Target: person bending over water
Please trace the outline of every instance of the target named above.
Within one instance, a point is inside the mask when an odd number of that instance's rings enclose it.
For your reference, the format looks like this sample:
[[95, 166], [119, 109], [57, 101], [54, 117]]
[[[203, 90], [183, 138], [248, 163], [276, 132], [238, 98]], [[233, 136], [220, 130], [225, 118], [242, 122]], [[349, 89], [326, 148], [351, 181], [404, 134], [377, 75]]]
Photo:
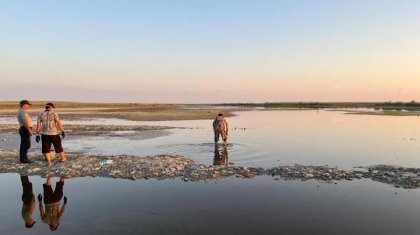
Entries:
[[[60, 202], [63, 197], [64, 178], [61, 178], [59, 182], [56, 183], [55, 191], [53, 191], [51, 184], [51, 177], [48, 177], [46, 182], [43, 186], [44, 199], [41, 194], [38, 195], [38, 199], [39, 205], [40, 215], [43, 222], [49, 225], [51, 231], [57, 230], [65, 211], [67, 204], [67, 198], [68, 197], [64, 196], [64, 203], [60, 210]], [[42, 204], [42, 200], [44, 200], [45, 208], [45, 212]]]
[[219, 113], [218, 115], [213, 122], [213, 127], [215, 138], [215, 144], [217, 144], [221, 135], [222, 138], [225, 146], [226, 144], [227, 146], [228, 134], [228, 124], [226, 119], [222, 113]]
[[[54, 110], [55, 106], [51, 103], [47, 103], [45, 107], [45, 111], [41, 113], [38, 117], [37, 126], [37, 132], [36, 141], [39, 142], [42, 138], [42, 151], [49, 166], [51, 166], [51, 143], [54, 147], [56, 153], [60, 154], [62, 163], [63, 162], [67, 161], [62, 145], [62, 141], [58, 133], [57, 127], [60, 129], [63, 140], [65, 136], [64, 128], [61, 121], [58, 116], [58, 115]], [[40, 133], [42, 134], [40, 138]]]
[[29, 229], [33, 227], [36, 223], [33, 219], [33, 213], [35, 206], [35, 197], [33, 193], [33, 188], [32, 184], [29, 180], [29, 176], [21, 176], [21, 182], [23, 190], [22, 198], [22, 202], [23, 202], [21, 215], [25, 223], [25, 227]]

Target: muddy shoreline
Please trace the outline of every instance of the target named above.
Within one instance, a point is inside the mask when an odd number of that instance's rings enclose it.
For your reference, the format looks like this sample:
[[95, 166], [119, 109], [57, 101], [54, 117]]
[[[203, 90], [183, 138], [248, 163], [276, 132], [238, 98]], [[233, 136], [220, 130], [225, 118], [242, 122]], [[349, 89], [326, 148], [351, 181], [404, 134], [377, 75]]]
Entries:
[[[121, 131], [133, 131], [137, 132], [148, 131], [154, 131], [176, 129], [187, 129], [183, 127], [160, 126], [124, 125], [82, 125], [76, 124], [78, 125], [66, 125], [66, 133], [68, 134], [82, 136], [102, 136], [113, 135], [113, 133]], [[0, 133], [7, 133], [18, 132], [19, 126], [12, 124], [0, 124]]]
[[[411, 168], [383, 165], [364, 167], [358, 167], [351, 171], [343, 170], [327, 166], [306, 166], [302, 165], [278, 166], [266, 169], [262, 168], [227, 165], [220, 166], [197, 164], [192, 160], [182, 156], [161, 155], [155, 156], [89, 156], [78, 153], [70, 153], [66, 163], [60, 163], [59, 159], [55, 160], [52, 167], [48, 167], [40, 154], [31, 157], [33, 164], [19, 164], [17, 151], [0, 151], [0, 173], [17, 173], [22, 175], [57, 176], [69, 178], [88, 177], [98, 177], [136, 180], [159, 179], [176, 179], [186, 181], [212, 181], [228, 177], [249, 178], [260, 176], [272, 176], [274, 180], [316, 180], [331, 183], [337, 183], [342, 180], [348, 180], [369, 179], [394, 186], [398, 188], [414, 189], [420, 187], [420, 168]], [[100, 164], [105, 160], [112, 160], [111, 164]]]

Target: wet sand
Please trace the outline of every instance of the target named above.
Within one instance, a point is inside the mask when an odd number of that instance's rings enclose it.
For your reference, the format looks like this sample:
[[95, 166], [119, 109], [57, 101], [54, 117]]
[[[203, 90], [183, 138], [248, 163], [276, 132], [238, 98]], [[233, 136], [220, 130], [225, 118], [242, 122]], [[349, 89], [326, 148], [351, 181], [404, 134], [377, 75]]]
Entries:
[[[126, 131], [135, 132], [156, 131], [174, 129], [178, 127], [160, 126], [141, 126], [137, 125], [137, 126], [133, 125], [129, 126], [119, 125], [81, 125], [75, 124], [77, 125], [65, 125], [66, 133], [73, 135], [84, 136], [106, 136], [113, 135], [113, 133]], [[0, 124], [0, 133], [17, 133], [19, 126], [11, 124]]]

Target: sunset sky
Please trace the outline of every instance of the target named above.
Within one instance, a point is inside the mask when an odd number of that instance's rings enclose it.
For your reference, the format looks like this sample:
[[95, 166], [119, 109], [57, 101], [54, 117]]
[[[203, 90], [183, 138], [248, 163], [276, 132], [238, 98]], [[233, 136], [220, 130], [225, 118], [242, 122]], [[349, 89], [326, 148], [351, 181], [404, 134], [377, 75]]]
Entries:
[[271, 1], [245, 0], [168, 0], [132, 1], [124, 0], [18, 1], [0, 0], [0, 100], [50, 100], [124, 102], [166, 102], [171, 103], [297, 101], [406, 101], [414, 99], [420, 101], [420, 0], [275, 0]]

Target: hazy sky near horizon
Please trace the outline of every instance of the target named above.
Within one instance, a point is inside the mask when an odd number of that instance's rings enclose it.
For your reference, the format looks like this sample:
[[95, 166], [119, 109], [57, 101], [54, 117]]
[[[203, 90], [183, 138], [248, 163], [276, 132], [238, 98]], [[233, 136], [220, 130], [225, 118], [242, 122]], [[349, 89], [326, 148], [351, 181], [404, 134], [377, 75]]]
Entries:
[[16, 1], [0, 0], [0, 100], [55, 100], [123, 102], [246, 102], [285, 101], [399, 101], [420, 100], [420, 1], [412, 0], [237, 0], [158, 0], [142, 1], [128, 0]]

